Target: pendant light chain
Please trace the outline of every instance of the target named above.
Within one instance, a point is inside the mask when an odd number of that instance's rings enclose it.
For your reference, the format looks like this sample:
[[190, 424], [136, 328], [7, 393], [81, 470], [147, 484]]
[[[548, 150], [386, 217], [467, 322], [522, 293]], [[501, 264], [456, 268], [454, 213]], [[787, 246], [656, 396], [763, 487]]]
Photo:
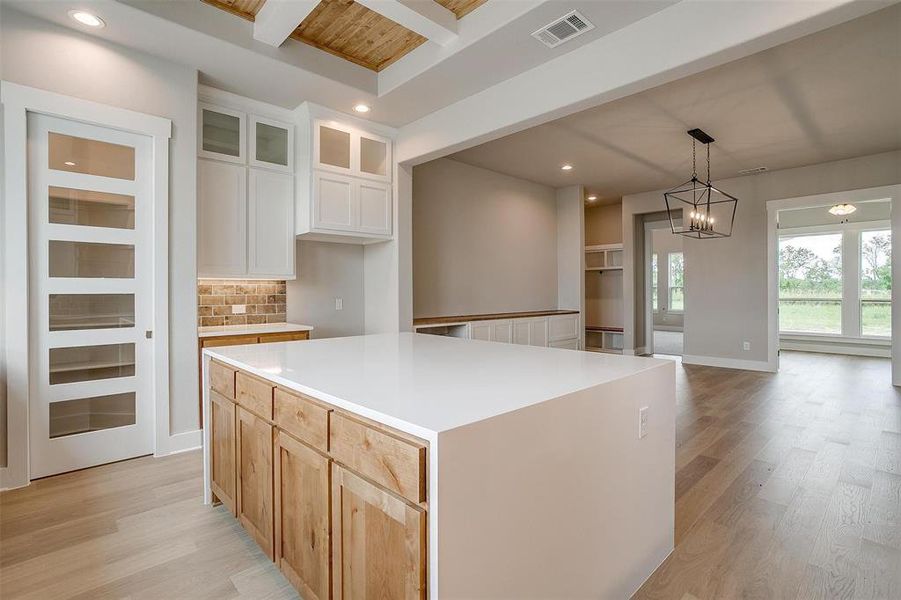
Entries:
[[693, 169], [692, 176], [694, 179], [697, 175], [696, 170], [696, 142], [694, 138], [692, 138], [692, 161]]
[[710, 153], [710, 144], [706, 144], [707, 154], [707, 182], [709, 186], [711, 179]]

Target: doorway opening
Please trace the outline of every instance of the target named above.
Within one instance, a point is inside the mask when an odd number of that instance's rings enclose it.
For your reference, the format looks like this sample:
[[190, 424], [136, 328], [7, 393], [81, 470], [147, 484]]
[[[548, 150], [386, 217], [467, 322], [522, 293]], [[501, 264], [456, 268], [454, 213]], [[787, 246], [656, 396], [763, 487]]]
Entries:
[[670, 356], [681, 356], [684, 352], [684, 315], [686, 299], [685, 294], [685, 256], [683, 250], [684, 237], [673, 234], [668, 220], [652, 219], [646, 216], [644, 225], [645, 267], [645, 292], [644, 296], [645, 332], [646, 353]]

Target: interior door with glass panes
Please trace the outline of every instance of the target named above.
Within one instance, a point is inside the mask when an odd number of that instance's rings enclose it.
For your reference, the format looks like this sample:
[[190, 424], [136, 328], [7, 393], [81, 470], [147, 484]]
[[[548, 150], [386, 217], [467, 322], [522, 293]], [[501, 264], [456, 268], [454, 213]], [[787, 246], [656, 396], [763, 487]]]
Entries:
[[30, 467], [31, 479], [152, 453], [153, 449], [152, 348], [152, 142], [150, 137], [37, 114], [28, 115], [30, 366]]

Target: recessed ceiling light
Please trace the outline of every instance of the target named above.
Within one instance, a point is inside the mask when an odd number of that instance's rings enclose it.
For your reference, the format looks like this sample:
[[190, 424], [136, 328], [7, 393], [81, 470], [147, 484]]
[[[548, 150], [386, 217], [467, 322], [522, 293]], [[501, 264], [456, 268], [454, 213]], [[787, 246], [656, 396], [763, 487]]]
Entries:
[[593, 201], [597, 200], [597, 196], [595, 195], [589, 195], [586, 200]]
[[565, 171], [568, 171], [573, 169], [573, 166], [570, 164], [565, 164], [561, 166], [561, 169]]
[[851, 214], [857, 210], [855, 206], [851, 204], [838, 204], [833, 206], [829, 209], [829, 213], [836, 216], [845, 216]]
[[354, 111], [360, 113], [367, 113], [370, 111], [370, 107], [365, 104], [361, 103], [354, 106]]
[[71, 18], [84, 25], [96, 28], [101, 28], [105, 26], [105, 22], [97, 16], [88, 12], [80, 10], [72, 10], [68, 13]]
[[72, 161], [66, 161], [65, 160], [64, 165], [69, 166], [76, 166], [76, 163]]

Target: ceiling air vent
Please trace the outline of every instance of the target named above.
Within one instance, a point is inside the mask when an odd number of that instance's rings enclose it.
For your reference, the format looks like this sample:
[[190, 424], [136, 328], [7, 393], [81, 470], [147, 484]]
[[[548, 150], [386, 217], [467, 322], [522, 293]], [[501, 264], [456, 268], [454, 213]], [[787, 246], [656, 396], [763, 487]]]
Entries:
[[586, 32], [592, 30], [595, 26], [576, 10], [569, 13], [536, 31], [531, 35], [549, 47], [553, 48]]
[[768, 170], [768, 168], [764, 166], [760, 166], [762, 167], [757, 167], [738, 171], [738, 175], [747, 175], [759, 173], [764, 172]]

